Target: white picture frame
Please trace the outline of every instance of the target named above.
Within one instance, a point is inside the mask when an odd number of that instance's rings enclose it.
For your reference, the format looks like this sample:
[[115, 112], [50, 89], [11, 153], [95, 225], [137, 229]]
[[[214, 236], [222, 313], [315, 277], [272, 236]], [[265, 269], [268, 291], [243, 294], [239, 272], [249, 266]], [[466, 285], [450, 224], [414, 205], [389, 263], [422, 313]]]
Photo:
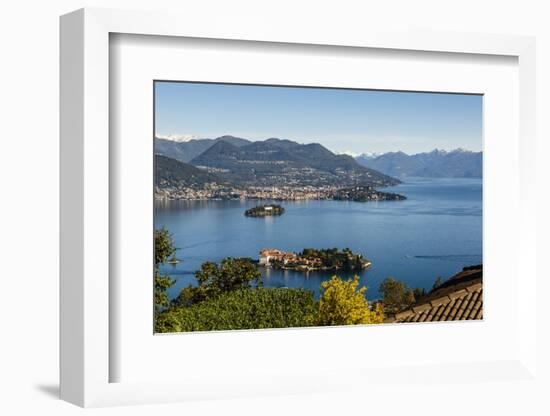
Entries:
[[[536, 316], [536, 226], [533, 176], [535, 167], [535, 43], [533, 38], [502, 35], [384, 31], [369, 30], [329, 33], [321, 28], [304, 31], [294, 28], [281, 31], [277, 24], [235, 28], [230, 22], [210, 28], [177, 14], [90, 9], [83, 9], [61, 17], [61, 340], [61, 398], [82, 407], [178, 401], [211, 398], [333, 391], [382, 385], [381, 390], [398, 376], [405, 386], [424, 381], [445, 371], [452, 371], [456, 379], [480, 383], [484, 380], [536, 380], [536, 320], [524, 318]], [[518, 288], [518, 345], [506, 360], [459, 363], [451, 361], [436, 365], [419, 362], [414, 368], [368, 368], [368, 377], [363, 370], [331, 369], [325, 381], [320, 380], [317, 373], [274, 374], [254, 380], [233, 382], [232, 376], [221, 374], [216, 383], [206, 376], [162, 381], [112, 382], [111, 365], [120, 358], [111, 347], [110, 311], [116, 307], [110, 294], [110, 229], [113, 220], [110, 203], [110, 172], [113, 168], [109, 150], [110, 124], [109, 100], [110, 94], [109, 56], [110, 34], [121, 34], [235, 40], [292, 44], [437, 52], [445, 54], [500, 55], [517, 58], [519, 70], [519, 216], [513, 219], [518, 227], [517, 257], [522, 273], [522, 286]]]

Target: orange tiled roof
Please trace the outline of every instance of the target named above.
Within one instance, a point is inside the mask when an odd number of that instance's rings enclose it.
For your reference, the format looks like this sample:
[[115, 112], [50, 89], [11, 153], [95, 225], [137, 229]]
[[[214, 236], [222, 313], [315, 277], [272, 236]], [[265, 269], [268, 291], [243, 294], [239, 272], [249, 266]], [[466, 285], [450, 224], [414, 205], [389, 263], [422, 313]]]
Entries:
[[385, 321], [386, 323], [405, 322], [453, 321], [462, 320], [474, 320], [483, 319], [483, 300], [482, 267], [478, 267], [466, 268], [460, 273], [452, 277], [409, 308], [394, 315], [388, 317]]
[[279, 255], [286, 254], [282, 251], [277, 249], [262, 249], [261, 251], [260, 249], [260, 254], [263, 255], [267, 256], [268, 255], [272, 256], [275, 255]]

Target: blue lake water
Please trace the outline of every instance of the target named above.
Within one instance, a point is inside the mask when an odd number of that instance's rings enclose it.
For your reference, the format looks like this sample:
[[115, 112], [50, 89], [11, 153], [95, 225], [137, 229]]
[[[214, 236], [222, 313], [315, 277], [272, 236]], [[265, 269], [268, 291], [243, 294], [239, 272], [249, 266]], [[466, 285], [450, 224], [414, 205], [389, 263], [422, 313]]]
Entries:
[[[466, 266], [482, 263], [482, 181], [478, 179], [407, 179], [405, 183], [382, 190], [404, 194], [408, 200], [358, 203], [347, 201], [313, 201], [279, 202], [286, 210], [284, 215], [277, 217], [257, 218], [245, 217], [243, 212], [248, 208], [257, 205], [258, 201], [157, 201], [155, 207], [155, 228], [165, 226], [172, 234], [181, 264], [161, 266], [161, 272], [168, 274], [177, 281], [170, 290], [170, 296], [175, 298], [183, 287], [195, 283], [194, 272], [206, 261], [218, 262], [226, 257], [251, 257], [257, 260], [260, 249], [275, 248], [287, 251], [300, 251], [304, 248], [348, 247], [372, 261], [372, 267], [359, 273], [338, 273], [341, 278], [359, 274], [361, 284], [367, 286], [367, 298], [372, 299], [379, 297], [378, 286], [388, 275], [404, 281], [411, 287], [430, 288], [437, 277], [448, 278]], [[268, 270], [261, 268], [265, 287], [301, 287], [313, 290], [318, 297], [321, 282], [330, 278], [332, 273], [322, 272], [303, 273], [294, 271]]]

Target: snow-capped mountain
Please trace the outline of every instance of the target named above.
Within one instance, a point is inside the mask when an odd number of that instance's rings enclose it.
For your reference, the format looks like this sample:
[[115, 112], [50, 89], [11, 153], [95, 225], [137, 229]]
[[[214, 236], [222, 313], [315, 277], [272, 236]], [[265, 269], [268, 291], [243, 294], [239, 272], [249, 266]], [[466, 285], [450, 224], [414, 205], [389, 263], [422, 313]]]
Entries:
[[202, 138], [198, 136], [191, 134], [173, 134], [163, 135], [157, 134], [156, 136], [157, 138], [176, 142], [188, 142], [192, 140], [198, 140]]
[[461, 148], [450, 151], [441, 149], [437, 149], [427, 152], [410, 155], [400, 151], [396, 152], [390, 152], [374, 157], [365, 157], [361, 156], [355, 157], [357, 161], [364, 166], [374, 169], [391, 176], [404, 178], [408, 176], [425, 177], [474, 177], [478, 178], [482, 176], [482, 152], [473, 152]]
[[372, 159], [377, 157], [383, 154], [384, 153], [371, 152], [367, 152], [361, 153], [355, 152], [348, 150], [346, 150], [341, 152], [337, 151], [334, 152], [335, 154], [352, 156], [356, 159], [361, 158], [368, 159]]
[[384, 154], [385, 153], [373, 152], [364, 152], [354, 157], [358, 158], [369, 159], [373, 159], [378, 157]]

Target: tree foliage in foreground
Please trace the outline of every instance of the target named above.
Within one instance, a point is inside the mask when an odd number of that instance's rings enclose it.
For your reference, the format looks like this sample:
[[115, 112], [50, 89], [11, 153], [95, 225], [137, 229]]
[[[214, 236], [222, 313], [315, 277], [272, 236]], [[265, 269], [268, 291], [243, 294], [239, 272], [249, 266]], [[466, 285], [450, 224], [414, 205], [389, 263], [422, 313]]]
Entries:
[[173, 244], [172, 236], [167, 229], [163, 227], [162, 229], [155, 230], [155, 264], [157, 267], [161, 264], [164, 263], [175, 253], [176, 249]]
[[224, 293], [236, 290], [262, 286], [261, 274], [250, 258], [226, 258], [219, 264], [208, 262], [203, 263], [200, 270], [195, 273], [198, 286], [189, 286], [183, 289], [178, 297], [174, 302], [176, 306], [189, 306], [219, 296]]
[[313, 297], [313, 292], [302, 289], [294, 289], [278, 288], [274, 289], [256, 288], [234, 290], [221, 294], [217, 297], [189, 306], [174, 306], [157, 316], [155, 332], [175, 332], [250, 329], [300, 327], [312, 326], [316, 324], [317, 304]]
[[441, 277], [437, 277], [429, 293], [423, 288], [409, 288], [403, 281], [399, 281], [392, 277], [387, 277], [381, 284], [379, 290], [382, 295], [381, 303], [382, 303], [386, 314], [394, 314], [402, 311], [412, 306], [416, 302], [439, 287], [444, 281]]
[[157, 230], [156, 229], [154, 234], [155, 244], [155, 260], [154, 283], [154, 292], [155, 314], [157, 314], [162, 310], [169, 307], [170, 303], [167, 291], [173, 284], [175, 282], [168, 276], [162, 276], [159, 271], [160, 264], [164, 263], [175, 253], [176, 249], [173, 244], [172, 236], [165, 227], [161, 229]]
[[374, 324], [383, 322], [384, 318], [383, 308], [378, 304], [373, 309], [371, 309], [365, 297], [366, 288], [364, 287], [357, 289], [359, 282], [359, 277], [355, 276], [353, 279], [343, 280], [334, 275], [331, 280], [322, 283], [322, 294], [319, 303], [318, 324], [323, 326], [330, 325]]
[[397, 313], [411, 306], [415, 301], [415, 296], [414, 291], [409, 288], [404, 282], [398, 281], [392, 277], [387, 277], [381, 284], [379, 290], [382, 295], [382, 302], [384, 306], [384, 310], [386, 314], [390, 314]]
[[159, 312], [161, 310], [170, 306], [170, 302], [167, 290], [172, 286], [174, 282], [171, 278], [167, 276], [163, 276], [156, 270], [154, 278], [154, 294], [155, 312]]

